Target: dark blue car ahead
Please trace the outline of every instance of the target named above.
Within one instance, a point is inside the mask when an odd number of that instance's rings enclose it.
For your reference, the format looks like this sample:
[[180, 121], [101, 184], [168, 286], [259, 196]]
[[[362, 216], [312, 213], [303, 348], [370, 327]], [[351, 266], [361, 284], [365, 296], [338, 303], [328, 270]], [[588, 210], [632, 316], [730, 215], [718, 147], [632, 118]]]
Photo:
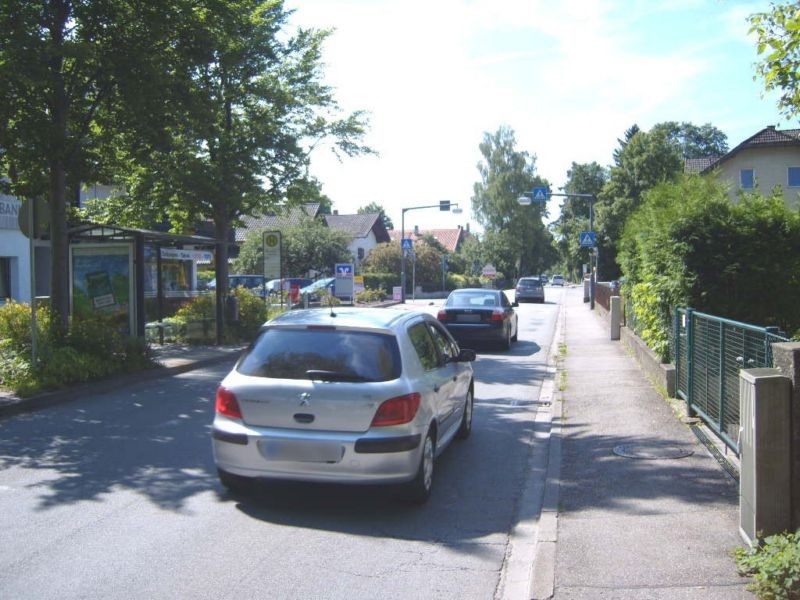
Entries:
[[518, 302], [510, 303], [504, 292], [497, 290], [474, 288], [466, 288], [452, 291], [436, 318], [444, 325], [460, 345], [469, 348], [478, 343], [495, 343], [507, 350], [518, 337], [518, 317], [513, 307], [518, 306]]

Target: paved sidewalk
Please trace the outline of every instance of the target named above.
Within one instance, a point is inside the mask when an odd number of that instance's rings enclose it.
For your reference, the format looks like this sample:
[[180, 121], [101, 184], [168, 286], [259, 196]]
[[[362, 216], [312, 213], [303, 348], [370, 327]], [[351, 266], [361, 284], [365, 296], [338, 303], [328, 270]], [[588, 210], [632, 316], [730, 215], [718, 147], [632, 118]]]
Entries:
[[562, 391], [553, 406], [549, 475], [545, 490], [530, 597], [565, 599], [623, 598], [628, 599], [737, 599], [754, 597], [745, 588], [748, 581], [737, 574], [731, 550], [743, 544], [738, 535], [738, 486], [646, 379], [636, 363], [620, 342], [610, 341], [605, 323], [583, 303], [581, 288], [565, 291], [561, 330], [556, 339], [566, 347], [559, 374]]
[[167, 344], [160, 346], [156, 344], [152, 346], [154, 358], [161, 366], [150, 370], [112, 377], [108, 379], [81, 384], [64, 389], [40, 393], [28, 398], [22, 398], [7, 392], [0, 390], [0, 418], [31, 411], [58, 404], [93, 393], [100, 393], [116, 389], [137, 382], [169, 376], [219, 363], [227, 360], [231, 361], [241, 353], [245, 346], [241, 345], [219, 346], [202, 346], [175, 344]]

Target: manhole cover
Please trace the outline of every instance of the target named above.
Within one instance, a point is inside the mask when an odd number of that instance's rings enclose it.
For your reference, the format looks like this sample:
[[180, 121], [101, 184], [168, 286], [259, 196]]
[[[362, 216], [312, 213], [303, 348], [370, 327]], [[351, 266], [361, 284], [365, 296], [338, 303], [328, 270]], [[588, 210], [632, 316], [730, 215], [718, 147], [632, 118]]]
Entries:
[[614, 447], [613, 451], [616, 455], [627, 458], [649, 460], [672, 459], [681, 459], [692, 455], [695, 451], [675, 446], [669, 445], [647, 444], [627, 444]]

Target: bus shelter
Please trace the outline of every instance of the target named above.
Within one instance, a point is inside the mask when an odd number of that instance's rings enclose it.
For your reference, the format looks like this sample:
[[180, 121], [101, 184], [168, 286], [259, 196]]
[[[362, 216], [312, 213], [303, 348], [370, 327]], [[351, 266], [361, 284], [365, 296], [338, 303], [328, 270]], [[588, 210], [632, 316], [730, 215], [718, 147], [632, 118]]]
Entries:
[[71, 314], [87, 316], [97, 313], [111, 315], [121, 331], [144, 338], [148, 321], [155, 321], [161, 328], [167, 302], [182, 301], [200, 294], [197, 284], [197, 263], [213, 261], [216, 243], [213, 238], [195, 235], [182, 235], [113, 225], [85, 224], [69, 229], [70, 251]]

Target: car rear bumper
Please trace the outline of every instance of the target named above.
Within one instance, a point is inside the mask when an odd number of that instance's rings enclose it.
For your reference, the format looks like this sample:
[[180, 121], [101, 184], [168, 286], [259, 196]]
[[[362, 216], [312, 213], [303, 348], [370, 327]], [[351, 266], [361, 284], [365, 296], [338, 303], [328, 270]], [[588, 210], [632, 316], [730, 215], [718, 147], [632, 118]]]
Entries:
[[497, 342], [506, 340], [506, 330], [505, 326], [477, 324], [452, 324], [448, 323], [447, 328], [450, 333], [459, 343], [478, 342]]
[[313, 432], [249, 427], [234, 421], [226, 420], [216, 424], [212, 430], [213, 453], [217, 466], [224, 471], [245, 477], [321, 482], [364, 484], [381, 484], [405, 482], [415, 478], [420, 460], [422, 434], [418, 432], [398, 431], [355, 433]]

